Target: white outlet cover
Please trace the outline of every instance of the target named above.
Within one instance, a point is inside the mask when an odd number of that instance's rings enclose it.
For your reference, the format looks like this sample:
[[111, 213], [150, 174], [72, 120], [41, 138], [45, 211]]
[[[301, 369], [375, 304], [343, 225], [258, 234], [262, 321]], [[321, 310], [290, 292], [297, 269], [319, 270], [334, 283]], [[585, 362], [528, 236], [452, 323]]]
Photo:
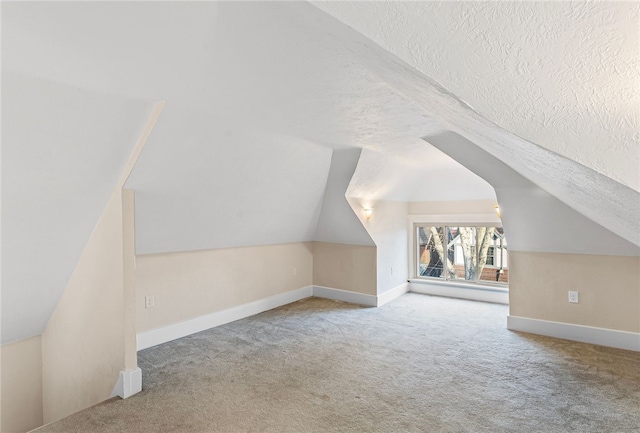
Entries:
[[579, 293], [576, 291], [569, 291], [568, 294], [568, 299], [570, 303], [579, 303]]

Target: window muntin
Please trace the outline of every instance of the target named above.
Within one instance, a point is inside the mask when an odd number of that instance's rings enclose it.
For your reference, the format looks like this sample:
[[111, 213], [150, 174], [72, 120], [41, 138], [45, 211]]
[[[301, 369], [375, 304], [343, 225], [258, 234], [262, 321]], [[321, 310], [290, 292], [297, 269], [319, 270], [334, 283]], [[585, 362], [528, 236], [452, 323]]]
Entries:
[[442, 280], [506, 284], [508, 280], [508, 255], [507, 244], [502, 227], [484, 226], [446, 226], [416, 225], [417, 261], [417, 277], [424, 278], [433, 278]]

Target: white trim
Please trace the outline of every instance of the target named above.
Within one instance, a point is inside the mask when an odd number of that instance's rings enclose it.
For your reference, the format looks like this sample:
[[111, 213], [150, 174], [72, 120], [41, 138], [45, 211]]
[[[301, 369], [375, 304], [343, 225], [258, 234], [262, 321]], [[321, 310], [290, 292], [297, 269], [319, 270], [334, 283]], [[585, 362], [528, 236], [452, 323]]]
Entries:
[[323, 298], [338, 300], [351, 303], [374, 307], [382, 306], [405, 293], [409, 290], [408, 283], [404, 283], [377, 296], [321, 286], [308, 286], [259, 300], [188, 320], [137, 334], [137, 350], [142, 350], [199, 332], [260, 313], [284, 305], [313, 296]]
[[283, 293], [249, 303], [241, 305], [185, 321], [137, 334], [137, 350], [141, 350], [177, 339], [218, 326], [244, 318], [306, 298], [311, 297], [314, 291], [314, 286], [307, 286], [302, 288]]
[[432, 295], [495, 303], [509, 305], [509, 295], [508, 290], [498, 287], [475, 285], [472, 286], [448, 282], [439, 284], [430, 281], [416, 280], [410, 280], [409, 287], [410, 292]]
[[377, 307], [378, 297], [374, 295], [365, 294], [332, 288], [321, 286], [313, 286], [313, 296], [318, 297], [337, 300], [357, 304], [368, 306]]
[[383, 306], [385, 304], [408, 292], [409, 290], [409, 283], [405, 282], [389, 290], [388, 290], [377, 296], [377, 307]]
[[420, 225], [443, 226], [468, 225], [503, 227], [502, 219], [495, 213], [456, 214], [412, 214], [407, 216], [407, 242], [409, 262], [408, 263], [409, 275], [411, 279], [417, 275], [416, 262], [418, 258], [418, 249], [416, 231], [416, 226]]
[[144, 147], [153, 130], [166, 103], [165, 101], [157, 101], [155, 104], [151, 114], [145, 125], [141, 135], [138, 139], [121, 175], [118, 186], [123, 189], [132, 171], [135, 166]]
[[535, 319], [513, 316], [507, 316], [507, 328], [514, 331], [519, 331], [575, 341], [599, 345], [640, 352], [640, 333], [636, 333], [624, 331], [573, 324]]
[[142, 372], [140, 368], [134, 368], [136, 369], [125, 370], [121, 370], [118, 380], [111, 394], [110, 398], [117, 396], [120, 396], [123, 400], [142, 391]]

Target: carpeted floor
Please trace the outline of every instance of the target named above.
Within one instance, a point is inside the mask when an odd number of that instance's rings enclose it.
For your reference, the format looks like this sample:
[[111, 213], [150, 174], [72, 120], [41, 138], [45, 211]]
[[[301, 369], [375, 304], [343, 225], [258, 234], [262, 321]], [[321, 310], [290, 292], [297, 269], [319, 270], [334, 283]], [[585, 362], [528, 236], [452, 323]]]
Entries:
[[69, 432], [507, 432], [640, 432], [640, 353], [506, 331], [507, 306], [413, 294], [407, 294], [380, 308], [368, 308], [317, 298], [308, 299], [140, 352], [138, 361], [143, 371], [143, 392], [126, 400], [114, 399], [39, 429], [38, 433]]

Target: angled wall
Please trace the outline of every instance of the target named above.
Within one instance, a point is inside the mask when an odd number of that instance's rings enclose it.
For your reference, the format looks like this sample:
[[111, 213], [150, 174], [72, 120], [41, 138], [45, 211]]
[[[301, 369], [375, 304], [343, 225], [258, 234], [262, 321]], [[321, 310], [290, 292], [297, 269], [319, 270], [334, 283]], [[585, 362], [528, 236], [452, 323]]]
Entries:
[[[485, 179], [495, 187], [502, 214], [503, 224], [509, 240], [510, 258], [510, 316], [520, 319], [525, 319], [537, 326], [544, 321], [584, 326], [616, 331], [637, 333], [640, 329], [640, 277], [638, 270], [640, 247], [587, 217], [571, 207], [506, 164], [510, 160], [508, 155], [501, 161], [457, 134], [447, 133], [426, 138], [431, 143]], [[609, 185], [611, 181], [585, 167], [579, 169], [585, 172], [573, 175], [574, 161], [567, 161], [566, 181], [576, 181], [587, 176], [595, 186], [601, 181]], [[619, 184], [611, 185], [622, 193], [616, 197], [608, 197], [607, 203], [613, 203], [631, 193], [628, 187]], [[568, 290], [579, 291], [580, 302], [572, 305], [567, 302]], [[630, 203], [627, 212], [634, 213], [634, 203]], [[630, 341], [637, 340], [637, 335], [626, 337]], [[548, 166], [549, 171], [557, 169], [555, 165]], [[636, 344], [616, 347], [640, 347]], [[537, 161], [530, 161], [531, 165], [544, 163]], [[634, 233], [629, 233], [629, 237], [634, 241]], [[550, 178], [557, 177], [559, 173], [553, 173]]]
[[377, 248], [361, 221], [354, 212], [345, 196], [361, 155], [361, 148], [334, 150], [315, 236], [313, 263], [313, 285], [373, 295], [377, 294], [376, 269]]
[[[104, 208], [110, 197], [151, 108], [149, 103], [102, 94], [12, 71], [2, 68], [2, 269], [2, 343], [8, 343], [42, 333]], [[8, 43], [3, 34], [3, 44]]]
[[323, 196], [321, 212], [315, 233], [314, 240], [327, 243], [336, 243], [373, 246], [374, 244], [360, 220], [351, 207], [345, 195], [358, 165], [362, 150], [358, 148], [334, 150], [331, 159], [331, 164]]
[[[640, 256], [640, 246], [634, 243], [638, 234], [632, 230], [628, 230], [625, 237], [618, 235], [627, 222], [631, 224], [633, 219], [640, 216], [639, 206], [640, 194], [621, 184], [617, 184], [610, 179], [572, 161], [554, 154], [546, 158], [537, 158], [522, 148], [518, 154], [505, 154], [499, 159], [464, 137], [451, 131], [424, 138], [430, 143], [455, 159], [486, 180], [495, 188], [505, 229], [509, 234], [509, 245], [512, 250], [521, 251]], [[590, 218], [593, 214], [584, 214], [526, 177], [511, 165], [520, 165], [527, 161], [531, 170], [548, 173], [544, 182], [559, 178], [564, 179], [556, 188], [564, 189], [562, 196], [570, 194], [580, 181], [587, 178], [594, 189], [592, 198], [608, 189], [610, 197], [603, 197], [599, 206], [608, 205], [607, 213], [617, 213], [621, 218], [606, 219], [607, 224], [603, 225]], [[548, 154], [553, 153], [538, 147], [537, 152]], [[554, 164], [544, 165], [550, 159], [555, 159]]]
[[209, 119], [202, 113], [180, 106], [169, 104], [163, 114], [163, 120], [154, 131], [125, 187], [136, 190], [136, 254], [148, 254], [228, 248], [313, 241], [331, 159], [331, 150], [302, 140], [233, 129], [222, 119]]

